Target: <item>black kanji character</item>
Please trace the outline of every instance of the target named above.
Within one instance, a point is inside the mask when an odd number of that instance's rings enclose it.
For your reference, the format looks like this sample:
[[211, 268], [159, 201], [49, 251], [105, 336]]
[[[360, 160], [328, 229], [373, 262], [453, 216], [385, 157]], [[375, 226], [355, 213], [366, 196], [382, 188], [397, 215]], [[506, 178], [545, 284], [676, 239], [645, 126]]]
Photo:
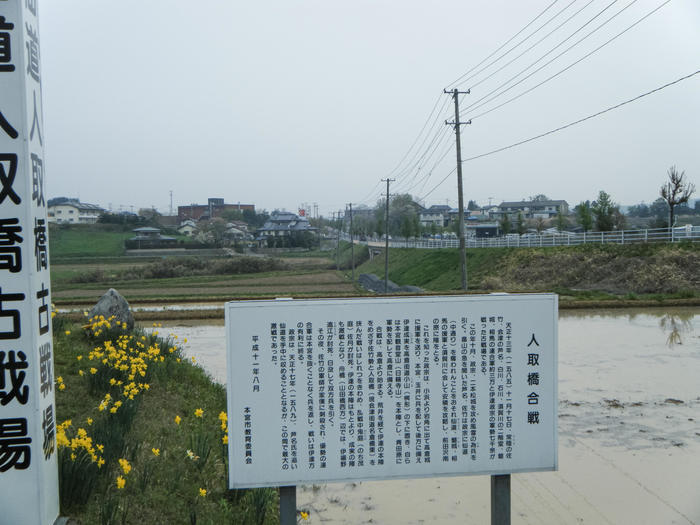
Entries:
[[30, 466], [31, 460], [31, 438], [27, 436], [27, 422], [26, 418], [11, 418], [9, 419], [0, 419], [0, 473], [4, 472], [12, 468], [19, 470], [25, 470]]
[[[20, 404], [26, 404], [29, 396], [29, 389], [28, 385], [23, 385], [27, 375], [24, 370], [28, 368], [28, 364], [26, 360], [26, 356], [23, 351], [16, 352], [12, 350], [7, 352], [0, 351], [0, 405], [5, 406], [15, 397]], [[6, 379], [6, 371], [9, 376], [9, 385]], [[7, 356], [7, 362], [4, 361]]]
[[55, 450], [55, 425], [53, 413], [53, 405], [49, 405], [43, 412], [42, 428], [43, 432], [43, 450], [45, 459], [48, 460]]
[[33, 153], [31, 154], [32, 170], [32, 200], [36, 201], [37, 206], [45, 206], [44, 191], [43, 160], [37, 155]]
[[39, 347], [40, 363], [40, 391], [45, 398], [52, 389], [53, 387], [52, 359], [51, 346], [51, 342], [46, 342]]
[[44, 144], [43, 143], [40, 126], [39, 118], [37, 110], [36, 97], [36, 90], [33, 93], [33, 118], [32, 125], [30, 133], [30, 140], [33, 140], [34, 136], [35, 130], [36, 129], [38, 136], [40, 146]]
[[539, 396], [536, 392], [532, 392], [527, 396], [528, 400], [528, 404], [533, 405], [537, 405], [539, 400]]
[[539, 412], [537, 411], [529, 411], [527, 416], [527, 420], [529, 424], [539, 424]]
[[11, 36], [9, 32], [14, 28], [14, 24], [7, 22], [6, 21], [4, 16], [0, 16], [0, 42], [0, 72], [13, 72], [15, 69], [15, 65], [8, 63], [12, 61], [11, 43]]
[[11, 219], [0, 219], [0, 269], [8, 269], [13, 273], [20, 272], [22, 268], [21, 249], [20, 244], [24, 241], [22, 237], [18, 235], [23, 229], [18, 225], [19, 219], [13, 218]]
[[0, 111], [0, 128], [9, 136], [13, 139], [15, 139], [20, 135], [17, 131], [7, 120]]
[[[0, 204], [8, 197], [16, 204], [21, 204], [21, 199], [12, 187], [16, 176], [17, 166], [17, 155], [12, 153], [7, 154], [0, 154], [0, 184], [2, 187], [0, 190]], [[9, 162], [8, 168], [6, 171], [4, 162]]]
[[530, 347], [533, 343], [537, 346], [540, 346], [536, 339], [535, 334], [533, 333], [530, 341], [527, 346]]
[[26, 0], [25, 5], [28, 10], [35, 16], [37, 15], [37, 0]]
[[17, 310], [8, 309], [4, 311], [2, 301], [20, 301], [25, 299], [25, 295], [23, 293], [5, 294], [2, 293], [2, 289], [0, 287], [0, 318], [7, 317], [11, 319], [12, 329], [11, 331], [7, 332], [0, 331], [0, 340], [5, 339], [19, 339], [21, 335], [20, 312]]
[[527, 381], [529, 386], [535, 385], [539, 385], [539, 374], [538, 372], [534, 372], [532, 373], [528, 373], [528, 377]]
[[527, 364], [530, 365], [535, 366], [539, 365], [539, 354], [535, 353], [529, 353], [528, 356], [528, 360]]
[[[50, 318], [48, 305], [46, 300], [49, 295], [49, 289], [45, 288], [43, 281], [41, 290], [36, 293], [36, 298], [41, 300], [41, 304], [38, 309], [39, 325], [39, 332], [41, 336], [49, 331]], [[41, 320], [43, 315], [45, 322]]]
[[27, 72], [37, 83], [41, 83], [40, 79], [39, 46], [38, 32], [34, 30], [32, 26], [27, 23], [25, 23], [28, 39], [26, 43], [28, 57]]
[[35, 218], [35, 226], [34, 231], [35, 241], [35, 245], [36, 267], [37, 271], [48, 268], [48, 260], [47, 241], [45, 219]]

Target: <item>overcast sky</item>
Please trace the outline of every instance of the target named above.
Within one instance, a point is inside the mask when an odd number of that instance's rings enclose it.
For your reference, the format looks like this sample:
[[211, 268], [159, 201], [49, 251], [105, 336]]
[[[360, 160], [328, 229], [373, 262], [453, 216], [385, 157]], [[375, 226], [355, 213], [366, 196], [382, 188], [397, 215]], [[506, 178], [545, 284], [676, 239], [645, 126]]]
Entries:
[[[488, 56], [545, 10], [554, 0], [407, 1], [321, 0], [249, 2], [218, 0], [44, 0], [40, 9], [48, 195], [75, 197], [113, 209], [154, 206], [167, 213], [172, 190], [174, 206], [206, 202], [207, 197], [222, 197], [227, 202], [254, 203], [258, 209], [296, 209], [303, 203], [316, 203], [325, 216], [349, 203], [373, 205], [383, 188], [380, 178], [396, 178], [391, 191], [408, 191], [428, 204], [457, 204], [454, 143], [454, 132], [442, 134], [445, 118], [454, 119], [454, 104], [441, 90]], [[654, 200], [670, 166], [676, 164], [697, 186], [700, 181], [700, 74], [590, 121], [507, 151], [464, 163], [464, 195], [480, 204], [525, 198], [540, 193], [574, 204], [595, 197], [602, 188], [623, 205]], [[700, 4], [695, 0], [672, 0], [648, 18], [577, 65], [538, 88], [461, 129], [464, 159], [534, 136], [632, 98], [700, 69]], [[459, 98], [464, 109], [514, 77], [504, 90], [560, 53], [620, 11], [619, 15], [550, 64], [482, 108], [467, 109], [462, 118], [473, 117], [545, 80], [636, 22], [666, 0], [558, 0], [516, 38], [457, 86], [472, 93]], [[419, 135], [437, 100], [439, 110]], [[513, 47], [501, 60], [478, 72]], [[544, 56], [518, 77], [514, 76]]]

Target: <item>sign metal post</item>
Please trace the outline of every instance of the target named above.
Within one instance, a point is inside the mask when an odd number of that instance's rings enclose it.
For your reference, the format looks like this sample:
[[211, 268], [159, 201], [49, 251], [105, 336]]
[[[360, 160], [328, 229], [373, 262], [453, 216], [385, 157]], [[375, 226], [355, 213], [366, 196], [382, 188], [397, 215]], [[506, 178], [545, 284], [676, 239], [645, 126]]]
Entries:
[[296, 525], [297, 521], [296, 516], [296, 486], [293, 485], [289, 486], [283, 486], [279, 487], [280, 525]]
[[51, 309], [48, 238], [43, 149], [44, 133], [39, 28], [36, 0], [2, 0], [0, 4], [0, 488], [1, 522], [8, 523], [54, 524], [59, 512]]

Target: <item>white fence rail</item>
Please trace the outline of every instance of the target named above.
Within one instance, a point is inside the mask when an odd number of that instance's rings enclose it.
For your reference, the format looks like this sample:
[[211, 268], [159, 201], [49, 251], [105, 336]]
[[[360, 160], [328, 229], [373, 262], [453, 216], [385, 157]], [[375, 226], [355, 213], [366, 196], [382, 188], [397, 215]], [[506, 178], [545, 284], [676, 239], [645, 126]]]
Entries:
[[[466, 242], [468, 248], [505, 247], [540, 247], [563, 246], [586, 244], [623, 244], [665, 242], [700, 242], [700, 226], [689, 226], [680, 228], [674, 228], [671, 232], [668, 228], [654, 229], [575, 233], [564, 232], [520, 235], [516, 234], [484, 239], [468, 238]], [[390, 239], [389, 244], [390, 248], [417, 248], [424, 249], [455, 248], [459, 247], [459, 239]], [[379, 240], [359, 241], [354, 241], [374, 247], [385, 247], [385, 240]], [[343, 239], [350, 240], [349, 235], [343, 234]]]

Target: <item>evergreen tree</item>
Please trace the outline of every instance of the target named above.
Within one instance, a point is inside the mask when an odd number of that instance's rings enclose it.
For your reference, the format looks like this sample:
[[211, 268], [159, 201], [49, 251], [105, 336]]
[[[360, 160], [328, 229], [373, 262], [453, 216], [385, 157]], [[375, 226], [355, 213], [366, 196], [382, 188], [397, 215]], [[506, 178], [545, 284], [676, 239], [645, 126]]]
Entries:
[[601, 232], [608, 231], [612, 231], [614, 226], [614, 212], [616, 207], [613, 202], [609, 194], [602, 190], [598, 194], [598, 199], [592, 203], [591, 208], [595, 222], [596, 229]]
[[504, 235], [509, 234], [512, 228], [512, 224], [509, 217], [507, 213], [504, 213], [504, 214], [500, 221], [500, 227]]
[[593, 225], [593, 220], [590, 201], [581, 201], [574, 209], [578, 223], [583, 228], [584, 232], [591, 230]]

